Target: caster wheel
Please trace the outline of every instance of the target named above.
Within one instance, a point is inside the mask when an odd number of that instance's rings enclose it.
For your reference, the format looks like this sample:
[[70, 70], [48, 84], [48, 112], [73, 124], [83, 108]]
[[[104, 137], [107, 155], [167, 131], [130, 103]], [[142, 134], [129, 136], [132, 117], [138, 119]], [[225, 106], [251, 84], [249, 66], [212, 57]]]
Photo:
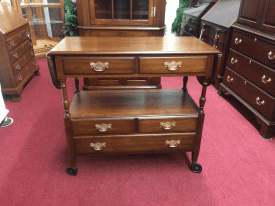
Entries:
[[76, 176], [76, 175], [78, 171], [77, 170], [77, 168], [68, 167], [66, 170], [66, 171], [69, 175]]
[[202, 166], [198, 163], [193, 163], [192, 162], [191, 169], [194, 173], [200, 173], [202, 170]]
[[271, 140], [273, 138], [271, 137], [265, 137], [261, 135], [262, 138], [266, 140]]

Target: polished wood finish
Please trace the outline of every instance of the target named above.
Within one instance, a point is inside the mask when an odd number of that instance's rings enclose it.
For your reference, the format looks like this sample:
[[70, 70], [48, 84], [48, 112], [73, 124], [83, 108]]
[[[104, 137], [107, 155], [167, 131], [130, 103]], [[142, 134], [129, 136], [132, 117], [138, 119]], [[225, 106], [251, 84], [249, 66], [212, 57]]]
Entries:
[[0, 81], [2, 88], [2, 93], [5, 94], [11, 95], [13, 101], [20, 101], [21, 99], [20, 93], [25, 85], [35, 73], [37, 76], [39, 68], [35, 63], [34, 58], [34, 54], [31, 40], [30, 35], [30, 31], [28, 23], [15, 9], [5, 2], [0, 2], [0, 48], [1, 46], [0, 55]]
[[[127, 153], [163, 152], [192, 152], [192, 163], [196, 163], [198, 158], [204, 118], [204, 110], [206, 88], [211, 82], [213, 78], [213, 71], [217, 67], [219, 51], [193, 37], [179, 37], [172, 40], [161, 37], [115, 37], [111, 38], [87, 37], [67, 37], [47, 54], [48, 65], [52, 81], [56, 88], [62, 89], [63, 99], [63, 105], [65, 113], [64, 118], [67, 142], [70, 158], [70, 166], [67, 171], [74, 170], [76, 173], [76, 155], [81, 154], [104, 154]], [[197, 76], [199, 82], [202, 86], [202, 91], [198, 107], [186, 90], [158, 90], [154, 89], [138, 90], [111, 90], [79, 91], [79, 83], [78, 78], [112, 78], [129, 77], [142, 78], [151, 76], [161, 77], [166, 76], [185, 76], [185, 88], [187, 84], [187, 76]], [[90, 66], [90, 59], [109, 60], [118, 60], [122, 65], [112, 68], [111, 73], [99, 71], [95, 72]], [[166, 60], [182, 60], [182, 69], [175, 73], [166, 68], [159, 73], [154, 69], [158, 66], [158, 62], [162, 62], [163, 66]], [[76, 89], [71, 105], [67, 99], [66, 78], [75, 78]], [[127, 64], [127, 68], [132, 68], [131, 73], [123, 73], [123, 66], [126, 60], [132, 62], [133, 59], [134, 64]], [[73, 58], [77, 63], [68, 70], [70, 64], [66, 61]], [[140, 63], [145, 59], [149, 61], [149, 65]]]

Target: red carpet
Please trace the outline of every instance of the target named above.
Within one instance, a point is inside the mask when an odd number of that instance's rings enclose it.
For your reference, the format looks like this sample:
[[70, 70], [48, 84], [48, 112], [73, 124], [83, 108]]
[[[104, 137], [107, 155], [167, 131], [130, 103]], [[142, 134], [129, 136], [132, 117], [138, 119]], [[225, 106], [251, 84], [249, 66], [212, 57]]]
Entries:
[[[58, 205], [100, 206], [111, 205], [127, 206], [160, 205], [200, 205], [214, 206], [243, 205], [248, 206], [275, 205], [275, 140], [265, 140], [260, 137], [255, 120], [251, 114], [231, 96], [219, 97], [213, 86], [208, 86], [205, 110], [206, 114], [199, 161], [203, 168], [200, 174], [193, 173], [188, 168], [183, 155], [179, 154], [158, 154], [93, 157], [85, 156], [78, 156], [78, 176], [70, 176], [66, 173], [66, 169], [69, 164], [63, 120], [63, 111], [61, 90], [57, 90], [51, 82], [48, 72], [45, 59], [36, 61], [40, 66], [41, 75], [33, 78], [23, 90], [21, 102], [6, 102], [6, 106], [11, 112], [7, 115], [14, 119], [14, 123], [6, 128], [0, 128], [0, 206], [23, 205], [31, 206]], [[192, 76], [188, 83], [188, 90], [198, 104], [201, 87]], [[182, 88], [182, 77], [162, 79], [163, 88]], [[68, 81], [71, 99], [74, 90], [73, 81]]]

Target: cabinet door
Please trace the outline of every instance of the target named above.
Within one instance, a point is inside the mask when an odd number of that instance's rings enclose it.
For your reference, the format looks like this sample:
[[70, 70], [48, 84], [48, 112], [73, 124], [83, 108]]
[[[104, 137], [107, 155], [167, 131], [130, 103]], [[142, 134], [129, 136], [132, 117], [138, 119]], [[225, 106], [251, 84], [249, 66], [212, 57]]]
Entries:
[[114, 25], [152, 25], [153, 19], [155, 15], [154, 0], [90, 0], [91, 11], [91, 20], [92, 24], [105, 25], [103, 24]]
[[254, 27], [259, 27], [261, 19], [263, 8], [265, 1], [266, 0], [242, 0], [240, 7], [238, 19], [238, 22]]
[[262, 15], [260, 27], [261, 29], [275, 33], [275, 0], [266, 0], [266, 2], [264, 6], [264, 10]]

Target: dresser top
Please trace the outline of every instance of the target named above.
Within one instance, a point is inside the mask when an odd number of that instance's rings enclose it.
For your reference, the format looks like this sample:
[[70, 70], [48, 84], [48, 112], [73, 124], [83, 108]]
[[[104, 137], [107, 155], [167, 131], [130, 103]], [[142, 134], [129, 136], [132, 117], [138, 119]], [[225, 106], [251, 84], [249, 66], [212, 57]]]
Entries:
[[110, 55], [123, 54], [127, 55], [132, 54], [140, 55], [151, 54], [165, 55], [174, 54], [219, 54], [219, 51], [200, 40], [194, 37], [175, 37], [173, 38], [159, 37], [96, 37], [66, 37], [61, 41], [47, 54], [52, 55]]

